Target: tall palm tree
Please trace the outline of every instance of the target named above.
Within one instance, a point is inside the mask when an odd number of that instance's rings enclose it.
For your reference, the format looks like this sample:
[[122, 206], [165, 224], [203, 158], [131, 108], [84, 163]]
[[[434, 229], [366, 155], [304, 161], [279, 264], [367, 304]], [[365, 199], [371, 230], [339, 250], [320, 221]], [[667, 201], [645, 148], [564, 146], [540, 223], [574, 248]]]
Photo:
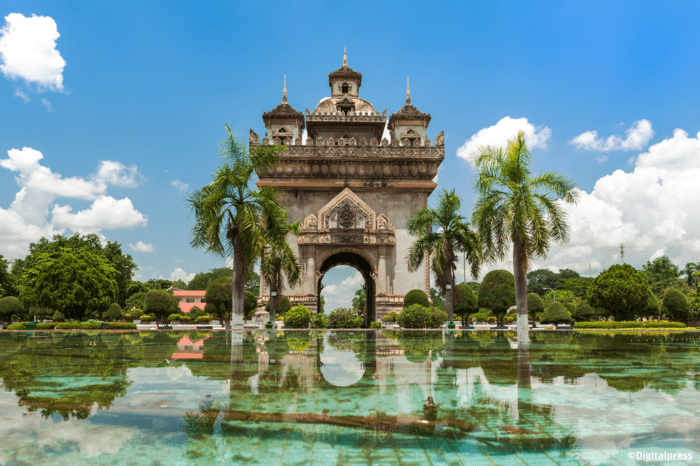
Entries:
[[[474, 159], [479, 172], [475, 187], [479, 195], [472, 218], [472, 223], [476, 225], [488, 256], [490, 260], [504, 259], [512, 242], [516, 301], [519, 331], [528, 329], [527, 312], [527, 273], [534, 257], [545, 257], [552, 240], [563, 243], [569, 240], [569, 231], [565, 212], [556, 199], [561, 199], [568, 203], [575, 203], [577, 196], [574, 183], [563, 176], [553, 172], [547, 172], [533, 176], [530, 169], [531, 155], [527, 147], [525, 135], [521, 130], [515, 138], [509, 141], [506, 149], [487, 147]], [[556, 200], [549, 197], [548, 190], [555, 194]]]
[[688, 285], [694, 289], [697, 289], [698, 278], [698, 272], [700, 272], [700, 262], [695, 263], [690, 262], [685, 265], [683, 272], [686, 276], [686, 280]]
[[189, 195], [187, 201], [196, 217], [192, 232], [191, 247], [204, 248], [206, 252], [222, 257], [233, 256], [233, 279], [232, 306], [231, 325], [242, 326], [244, 315], [244, 291], [248, 274], [259, 257], [265, 244], [272, 242], [268, 234], [268, 230], [260, 219], [286, 217], [286, 213], [278, 201], [277, 189], [273, 187], [264, 187], [257, 189], [250, 186], [255, 172], [269, 169], [279, 161], [280, 153], [287, 148], [283, 146], [258, 146], [247, 152], [243, 144], [235, 140], [229, 126], [225, 125], [228, 135], [221, 144], [220, 155], [224, 160], [223, 165], [214, 173], [212, 182]]
[[261, 264], [260, 273], [269, 284], [271, 290], [276, 292], [276, 296], [271, 296], [269, 304], [270, 322], [275, 323], [275, 311], [281, 300], [285, 277], [288, 284], [292, 287], [296, 285], [300, 279], [301, 267], [292, 249], [286, 241], [287, 233], [299, 234], [300, 230], [298, 221], [288, 226], [286, 222], [286, 212], [285, 217], [276, 219], [268, 218], [265, 223], [268, 229], [269, 238], [273, 240], [269, 247], [264, 249]]
[[409, 250], [407, 259], [409, 271], [417, 271], [423, 262], [427, 251], [432, 268], [438, 279], [438, 285], [442, 288], [445, 301], [445, 308], [450, 322], [452, 322], [455, 291], [454, 280], [454, 273], [460, 252], [465, 253], [473, 277], [478, 277], [481, 261], [481, 254], [480, 243], [476, 234], [469, 229], [466, 219], [459, 214], [461, 200], [454, 190], [450, 191], [444, 190], [439, 197], [438, 208], [423, 207], [410, 216], [407, 227], [410, 234], [418, 237]]

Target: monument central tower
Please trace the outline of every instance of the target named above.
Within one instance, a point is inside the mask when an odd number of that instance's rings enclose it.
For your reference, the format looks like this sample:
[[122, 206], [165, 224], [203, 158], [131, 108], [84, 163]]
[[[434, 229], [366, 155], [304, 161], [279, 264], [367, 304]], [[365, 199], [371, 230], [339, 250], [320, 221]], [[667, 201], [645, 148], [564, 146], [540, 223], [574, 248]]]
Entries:
[[[302, 234], [287, 237], [303, 268], [303, 280], [294, 288], [283, 292], [294, 304], [301, 303], [316, 311], [322, 276], [335, 265], [350, 265], [364, 276], [367, 296], [367, 324], [394, 310], [400, 312], [405, 294], [412, 289], [420, 289], [429, 294], [429, 262], [421, 271], [409, 273], [406, 258], [413, 240], [406, 227], [410, 214], [427, 205], [428, 197], [437, 185], [433, 180], [444, 157], [444, 131], [437, 135], [433, 145], [426, 134], [431, 117], [413, 106], [408, 86], [405, 105], [387, 119], [385, 110], [380, 114], [370, 102], [358, 97], [363, 75], [349, 67], [345, 53], [342, 67], [328, 74], [331, 96], [323, 99], [313, 111], [298, 112], [288, 102], [285, 83], [282, 102], [272, 110], [262, 114], [266, 130], [262, 139], [250, 129], [250, 146], [278, 144], [288, 146], [276, 168], [259, 174], [258, 186], [277, 186], [291, 222], [300, 221]], [[269, 298], [269, 287], [262, 282], [260, 292], [264, 302]]]

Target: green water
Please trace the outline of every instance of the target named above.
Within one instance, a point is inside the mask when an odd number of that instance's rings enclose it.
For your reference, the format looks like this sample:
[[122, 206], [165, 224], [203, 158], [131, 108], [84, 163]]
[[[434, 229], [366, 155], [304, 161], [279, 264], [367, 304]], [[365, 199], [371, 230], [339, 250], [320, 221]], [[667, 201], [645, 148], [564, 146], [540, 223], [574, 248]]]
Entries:
[[[71, 464], [183, 465], [188, 464], [333, 465], [610, 464], [700, 464], [700, 333], [614, 335], [569, 333], [531, 333], [529, 343], [518, 343], [515, 333], [465, 332], [276, 332], [235, 333], [193, 332], [94, 333], [0, 333], [0, 465]], [[630, 458], [630, 454], [690, 454], [695, 460], [650, 462]], [[430, 396], [436, 406], [426, 406]]]

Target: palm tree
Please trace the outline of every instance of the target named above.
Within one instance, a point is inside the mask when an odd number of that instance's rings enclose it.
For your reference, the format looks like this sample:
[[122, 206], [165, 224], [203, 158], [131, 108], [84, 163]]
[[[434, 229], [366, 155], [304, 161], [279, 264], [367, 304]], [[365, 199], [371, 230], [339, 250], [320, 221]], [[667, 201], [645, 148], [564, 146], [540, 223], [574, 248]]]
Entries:
[[270, 290], [276, 292], [276, 296], [271, 296], [269, 304], [270, 322], [275, 323], [275, 311], [280, 302], [284, 285], [284, 277], [291, 288], [299, 282], [301, 269], [298, 261], [292, 249], [286, 241], [286, 233], [298, 234], [300, 230], [298, 221], [288, 226], [286, 222], [286, 211], [285, 217], [274, 219], [268, 218], [265, 223], [267, 225], [269, 238], [273, 240], [272, 244], [263, 251], [260, 273], [270, 285]]
[[266, 228], [260, 218], [286, 218], [286, 213], [278, 201], [277, 189], [273, 187], [252, 188], [249, 186], [255, 172], [269, 169], [279, 161], [280, 153], [287, 148], [283, 146], [260, 146], [253, 148], [247, 153], [243, 144], [235, 140], [229, 126], [225, 125], [229, 135], [221, 144], [220, 156], [225, 160], [222, 166], [214, 173], [212, 182], [189, 195], [187, 201], [196, 217], [192, 232], [191, 247], [204, 248], [206, 252], [222, 257], [233, 256], [233, 279], [232, 306], [231, 325], [242, 326], [244, 315], [244, 290], [248, 275], [263, 249], [264, 245], [271, 242]]
[[426, 251], [437, 279], [438, 284], [442, 289], [445, 301], [445, 307], [450, 323], [453, 319], [454, 291], [454, 273], [460, 252], [465, 253], [473, 277], [478, 277], [481, 261], [481, 254], [480, 243], [476, 234], [469, 229], [467, 221], [459, 213], [461, 205], [461, 200], [454, 190], [450, 191], [444, 190], [439, 197], [438, 208], [423, 207], [410, 216], [407, 227], [410, 234], [418, 237], [409, 250], [407, 259], [409, 271], [413, 272], [418, 270], [426, 256]]
[[566, 215], [560, 203], [549, 197], [548, 191], [553, 192], [557, 199], [562, 199], [568, 203], [575, 203], [578, 194], [574, 190], [575, 184], [563, 176], [553, 172], [546, 172], [532, 177], [530, 169], [531, 155], [527, 147], [524, 133], [520, 131], [508, 144], [507, 149], [484, 147], [474, 161], [479, 171], [475, 186], [479, 195], [471, 221], [477, 226], [489, 260], [504, 259], [512, 241], [518, 330], [528, 329], [527, 314], [527, 273], [534, 257], [545, 257], [552, 239], [563, 244], [569, 240], [569, 228], [566, 222]]
[[698, 272], [700, 272], [700, 262], [694, 263], [690, 262], [685, 265], [684, 274], [686, 275], [686, 279], [688, 286], [692, 287], [693, 289], [697, 289], [697, 285], [699, 276], [698, 277]]

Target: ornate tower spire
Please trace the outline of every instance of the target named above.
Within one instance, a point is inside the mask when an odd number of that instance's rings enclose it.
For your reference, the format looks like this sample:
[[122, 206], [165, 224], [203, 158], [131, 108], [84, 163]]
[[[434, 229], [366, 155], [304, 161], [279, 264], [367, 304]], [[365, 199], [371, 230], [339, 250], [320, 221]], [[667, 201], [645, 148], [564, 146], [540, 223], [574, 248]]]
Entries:
[[346, 47], [344, 47], [344, 54], [343, 63], [343, 67], [347, 67], [348, 66], [347, 62]]
[[287, 98], [286, 81], [286, 75], [284, 75], [284, 81], [283, 92], [283, 96], [282, 103], [286, 103], [288, 102]]
[[410, 95], [410, 88], [409, 79], [407, 76], [407, 92], [406, 101], [406, 105], [412, 105]]

